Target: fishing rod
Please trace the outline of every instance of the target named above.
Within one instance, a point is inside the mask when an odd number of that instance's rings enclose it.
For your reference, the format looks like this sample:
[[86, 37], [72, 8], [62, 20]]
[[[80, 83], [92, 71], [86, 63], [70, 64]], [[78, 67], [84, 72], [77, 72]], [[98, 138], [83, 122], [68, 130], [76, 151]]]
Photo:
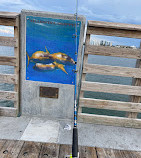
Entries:
[[[77, 121], [77, 70], [75, 70], [75, 81], [74, 96], [74, 123], [73, 132], [72, 147], [72, 156], [73, 158], [77, 158], [79, 157], [78, 148], [78, 136]], [[78, 50], [77, 41], [78, 43], [77, 39], [78, 41], [77, 36], [77, 26], [78, 10], [78, 0], [76, 0], [76, 10], [75, 17], [76, 17], [75, 21], [76, 19], [75, 23], [76, 21], [75, 26], [75, 49], [76, 47], [75, 53], [75, 57], [77, 57], [77, 52]]]

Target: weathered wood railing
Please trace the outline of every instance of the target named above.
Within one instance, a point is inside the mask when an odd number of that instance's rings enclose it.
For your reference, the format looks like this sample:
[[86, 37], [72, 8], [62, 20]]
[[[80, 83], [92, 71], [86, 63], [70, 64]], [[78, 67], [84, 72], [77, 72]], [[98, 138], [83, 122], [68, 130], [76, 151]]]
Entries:
[[7, 46], [14, 47], [14, 56], [0, 56], [0, 65], [4, 65], [13, 66], [15, 67], [15, 74], [0, 74], [0, 83], [3, 83], [14, 84], [15, 88], [15, 91], [0, 91], [0, 100], [9, 100], [14, 101], [14, 107], [0, 107], [0, 116], [17, 116], [19, 111], [19, 15], [20, 14], [16, 13], [0, 12], [0, 25], [9, 26], [14, 26], [14, 37], [8, 37], [0, 36], [0, 46]]
[[[80, 94], [78, 120], [81, 122], [100, 124], [119, 126], [132, 127], [137, 128], [141, 128], [141, 119], [137, 119], [137, 114], [141, 112], [141, 68], [140, 70], [141, 64], [141, 49], [120, 48], [107, 46], [98, 46], [90, 45], [90, 34], [100, 35], [115, 36], [120, 37], [141, 38], [141, 25], [135, 25], [115, 23], [103, 22], [92, 21], [88, 21], [87, 33], [86, 36], [85, 49], [83, 67], [82, 81]], [[104, 65], [88, 64], [88, 54], [94, 55], [109, 56], [127, 58], [133, 58], [137, 60], [136, 68], [113, 66]], [[134, 85], [130, 86], [131, 85], [124, 85], [104, 83], [95, 82], [91, 82], [85, 81], [85, 76], [90, 73], [93, 74], [107, 75], [127, 77], [131, 77], [134, 78]], [[129, 95], [131, 96], [131, 102], [126, 102], [106, 100], [94, 99], [88, 98], [84, 98], [84, 91], [102, 92], [109, 93], [113, 93]], [[127, 117], [116, 117], [103, 115], [99, 115], [82, 113], [82, 109], [83, 107], [112, 110], [123, 111], [127, 112]]]

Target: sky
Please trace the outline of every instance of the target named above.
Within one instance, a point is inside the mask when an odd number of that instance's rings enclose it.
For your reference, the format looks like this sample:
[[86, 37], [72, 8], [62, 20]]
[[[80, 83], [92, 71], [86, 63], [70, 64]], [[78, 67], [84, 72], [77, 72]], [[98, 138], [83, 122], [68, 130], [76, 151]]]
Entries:
[[[78, 14], [84, 15], [88, 21], [89, 20], [103, 21], [112, 22], [117, 22], [135, 24], [141, 24], [141, 0], [78, 0]], [[20, 13], [22, 9], [31, 10], [47, 11], [52, 12], [63, 13], [67, 13], [74, 14], [76, 9], [76, 0], [0, 0], [0, 11], [16, 12]], [[7, 27], [6, 30], [4, 27], [0, 27], [0, 34], [11, 34], [13, 30], [12, 29]], [[100, 37], [100, 39], [103, 38], [108, 39], [105, 37]]]
[[[141, 18], [140, 13], [141, 15], [141, 8], [140, 10], [141, 5], [141, 1], [139, 0], [78, 0], [78, 13], [83, 15], [86, 16], [87, 20], [94, 20], [105, 21], [120, 22], [137, 24], [141, 24]], [[23, 9], [46, 11], [68, 13], [74, 14], [75, 12], [76, 0], [0, 0], [0, 10], [3, 11], [19, 12]]]

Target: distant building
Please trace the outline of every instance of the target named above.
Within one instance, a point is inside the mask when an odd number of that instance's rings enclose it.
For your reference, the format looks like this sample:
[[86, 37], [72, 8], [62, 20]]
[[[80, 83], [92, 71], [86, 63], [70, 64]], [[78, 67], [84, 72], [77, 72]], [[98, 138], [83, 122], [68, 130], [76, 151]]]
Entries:
[[127, 46], [121, 45], [117, 45], [114, 47], [122, 48], [126, 48], [137, 49], [137, 47], [135, 46]]
[[91, 45], [100, 46], [108, 46], [112, 47], [125, 48], [137, 49], [137, 47], [136, 46], [132, 46], [118, 45], [112, 45], [112, 42], [111, 42], [104, 40], [95, 39], [91, 39], [90, 42]]
[[103, 40], [93, 39], [91, 39], [90, 44], [92, 45], [101, 46], [99, 45], [104, 46], [112, 46], [112, 42], [107, 41]]

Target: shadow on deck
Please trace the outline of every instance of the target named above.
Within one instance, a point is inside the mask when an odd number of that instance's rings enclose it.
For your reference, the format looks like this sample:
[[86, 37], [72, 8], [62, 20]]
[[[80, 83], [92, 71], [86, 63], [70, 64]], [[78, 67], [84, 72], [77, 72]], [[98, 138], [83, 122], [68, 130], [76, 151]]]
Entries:
[[[0, 140], [0, 158], [48, 158], [66, 158], [71, 152], [71, 145], [53, 144], [47, 143], [29, 142], [25, 141], [9, 140]], [[80, 154], [80, 158], [141, 158], [141, 152], [129, 151], [117, 150], [109, 149], [105, 149], [92, 147], [88, 147], [80, 146], [79, 149]]]

